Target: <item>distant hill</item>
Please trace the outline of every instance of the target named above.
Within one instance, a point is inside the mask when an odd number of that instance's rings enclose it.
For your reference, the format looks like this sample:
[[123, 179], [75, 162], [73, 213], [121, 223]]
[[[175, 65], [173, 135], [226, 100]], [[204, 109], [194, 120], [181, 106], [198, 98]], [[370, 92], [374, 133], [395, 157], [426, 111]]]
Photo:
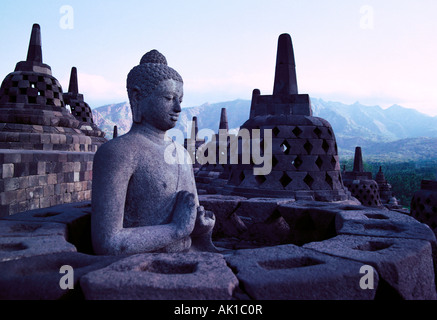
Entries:
[[[337, 102], [327, 102], [321, 99], [312, 98], [313, 115], [326, 119], [333, 127], [338, 143], [340, 156], [345, 157], [353, 156], [355, 147], [360, 145], [363, 149], [363, 156], [368, 159], [378, 160], [387, 159], [402, 161], [409, 160], [437, 160], [437, 117], [431, 117], [414, 110], [395, 105], [387, 109], [383, 109], [378, 106], [365, 106], [358, 103], [348, 105]], [[226, 107], [228, 117], [229, 127], [233, 129], [238, 128], [248, 119], [250, 110], [250, 100], [236, 100], [212, 104], [204, 104], [200, 106], [183, 109], [176, 128], [186, 133], [193, 117], [197, 116], [199, 129], [207, 128], [217, 132], [219, 124], [221, 109]], [[114, 125], [117, 125], [119, 134], [124, 134], [130, 129], [132, 121], [129, 103], [119, 103], [100, 107], [93, 110], [93, 115], [96, 123], [111, 139]]]

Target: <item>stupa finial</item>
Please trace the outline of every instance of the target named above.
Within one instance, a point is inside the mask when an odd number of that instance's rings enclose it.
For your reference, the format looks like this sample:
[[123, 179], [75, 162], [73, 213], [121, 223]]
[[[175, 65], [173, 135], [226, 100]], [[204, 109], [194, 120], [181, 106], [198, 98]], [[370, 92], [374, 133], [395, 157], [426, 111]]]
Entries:
[[31, 36], [29, 44], [27, 59], [28, 62], [31, 62], [42, 63], [42, 47], [41, 34], [41, 30], [39, 24], [34, 24], [32, 28]]
[[195, 115], [192, 119], [192, 129], [191, 127], [192, 135], [193, 136], [194, 133], [194, 139], [196, 139], [198, 134], [198, 120], [196, 116]]
[[298, 94], [298, 90], [296, 74], [296, 70], [294, 54], [292, 42], [291, 38], [289, 34], [283, 34], [279, 36], [275, 77], [274, 88], [273, 95], [282, 94], [290, 95], [291, 94]]
[[71, 72], [69, 86], [68, 92], [73, 94], [77, 94], [79, 93], [78, 86], [77, 69], [76, 67], [72, 67]]
[[362, 157], [362, 151], [361, 147], [356, 147], [354, 161], [354, 166], [353, 171], [356, 172], [364, 172], [363, 160]]
[[221, 115], [219, 129], [224, 129], [228, 131], [229, 131], [228, 121], [226, 108], [222, 108], [221, 113]]

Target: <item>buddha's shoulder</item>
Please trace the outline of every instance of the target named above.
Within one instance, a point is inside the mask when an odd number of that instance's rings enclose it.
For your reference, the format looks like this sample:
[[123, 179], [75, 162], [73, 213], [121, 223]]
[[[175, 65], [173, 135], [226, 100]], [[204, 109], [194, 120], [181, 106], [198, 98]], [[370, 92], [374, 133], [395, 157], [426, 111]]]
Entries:
[[140, 142], [132, 137], [128, 135], [124, 135], [111, 140], [100, 146], [96, 153], [95, 157], [101, 157], [108, 158], [131, 157], [136, 153], [140, 146], [138, 145]]
[[[138, 157], [144, 157], [144, 154], [149, 154], [155, 151], [159, 154], [159, 150], [165, 148], [157, 145], [149, 139], [141, 135], [133, 134], [129, 133], [111, 140], [104, 144], [98, 149], [96, 154], [105, 157], [121, 157], [128, 158], [132, 159]], [[183, 147], [180, 148], [184, 149]]]

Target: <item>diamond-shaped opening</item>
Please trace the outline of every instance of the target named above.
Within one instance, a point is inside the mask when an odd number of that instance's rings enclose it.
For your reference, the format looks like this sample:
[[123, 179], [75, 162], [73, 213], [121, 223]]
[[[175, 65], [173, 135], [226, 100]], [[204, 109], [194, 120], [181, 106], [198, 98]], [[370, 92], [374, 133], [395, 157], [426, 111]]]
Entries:
[[285, 189], [292, 181], [292, 180], [285, 171], [284, 173], [280, 179], [280, 182]]
[[319, 139], [321, 136], [322, 132], [319, 127], [316, 127], [314, 130], [314, 132], [318, 137]]
[[323, 164], [323, 161], [319, 156], [316, 161], [317, 162], [315, 162], [319, 169], [321, 169], [321, 168]]
[[285, 154], [288, 155], [290, 151], [290, 146], [288, 142], [286, 141], [288, 140], [284, 140], [280, 147], [281, 151]]
[[313, 145], [308, 141], [304, 144], [304, 148], [308, 154], [312, 154], [311, 153], [313, 149]]
[[314, 184], [314, 180], [308, 173], [304, 179], [304, 181], [311, 189], [313, 182]]
[[275, 137], [280, 133], [280, 130], [276, 127], [272, 130], [272, 134], [273, 133]]
[[258, 184], [259, 185], [263, 184], [267, 179], [264, 175], [257, 175], [256, 174], [255, 179]]
[[322, 146], [323, 150], [327, 153], [328, 152], [330, 147], [329, 146], [328, 142], [325, 140], [323, 140]]
[[331, 159], [331, 164], [333, 168], [335, 168], [337, 164], [337, 161], [335, 157], [333, 155]]
[[294, 127], [296, 128], [292, 130], [294, 131], [292, 131], [295, 136], [298, 137], [302, 134], [303, 131], [298, 127]]
[[331, 187], [332, 190], [333, 187], [333, 181], [331, 176], [327, 173], [326, 172], [325, 180], [327, 184]]
[[297, 169], [299, 169], [299, 168], [303, 163], [302, 159], [298, 156], [297, 156], [295, 160], [292, 162], [293, 166]]
[[275, 156], [273, 156], [272, 159], [272, 168], [275, 168], [279, 162]]

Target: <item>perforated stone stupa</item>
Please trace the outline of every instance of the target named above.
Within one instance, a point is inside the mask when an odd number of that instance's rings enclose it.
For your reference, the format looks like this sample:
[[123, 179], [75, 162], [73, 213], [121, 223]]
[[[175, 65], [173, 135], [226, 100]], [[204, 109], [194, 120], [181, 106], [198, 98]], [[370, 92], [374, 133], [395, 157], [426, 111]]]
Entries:
[[[229, 139], [220, 139], [220, 132], [225, 133], [229, 136], [229, 128], [226, 108], [222, 108], [220, 118], [219, 129], [217, 134], [215, 134], [215, 140], [208, 143], [214, 144], [216, 159], [215, 163], [208, 163], [201, 166], [195, 175], [198, 192], [203, 192], [211, 194], [221, 193], [222, 188], [228, 181], [231, 169], [229, 153]], [[220, 161], [220, 158], [226, 158], [225, 163], [221, 163], [224, 161]], [[208, 148], [207, 144], [204, 148]], [[227, 154], [220, 154], [225, 152]]]
[[72, 114], [80, 123], [79, 129], [86, 135], [91, 137], [93, 144], [100, 145], [108, 141], [105, 138], [105, 134], [94, 122], [91, 108], [84, 100], [83, 94], [79, 93], [78, 84], [77, 69], [76, 67], [72, 67], [69, 86], [68, 92], [63, 94], [63, 96], [66, 106], [69, 106]]
[[[77, 79], [75, 69], [72, 74], [69, 93], [64, 95], [60, 82], [52, 75], [51, 67], [43, 62], [42, 55], [41, 30], [39, 24], [33, 25], [26, 61], [17, 62], [14, 72], [6, 76], [0, 88], [0, 216], [6, 216], [29, 210], [48, 207], [60, 204], [91, 199], [92, 166], [94, 153], [101, 144], [106, 141], [101, 130], [91, 123], [92, 119], [91, 111], [77, 90]], [[66, 107], [66, 103], [81, 108], [87, 113], [85, 117], [75, 118]]]
[[360, 201], [364, 206], [379, 207], [383, 206], [380, 197], [380, 192], [378, 184], [373, 178], [371, 172], [365, 172], [364, 169], [361, 147], [356, 147], [354, 160], [354, 164], [353, 171], [349, 172], [343, 172], [344, 183], [354, 197]]
[[419, 221], [428, 225], [433, 231], [437, 236], [437, 180], [423, 180], [421, 183], [421, 189], [415, 192], [411, 202], [411, 216]]
[[18, 62], [14, 71], [5, 77], [0, 89], [0, 148], [7, 149], [51, 150], [64, 151], [96, 151], [97, 147], [92, 141], [90, 137], [85, 136], [80, 129], [80, 122], [67, 109], [64, 101], [62, 88], [58, 80], [52, 76], [51, 66], [43, 63], [40, 26], [36, 24], [33, 27], [26, 61]]
[[[240, 128], [249, 130], [256, 129], [261, 129], [261, 137], [265, 129], [272, 129], [272, 173], [262, 176], [253, 174], [254, 164], [233, 166], [227, 189], [230, 194], [248, 197], [290, 197], [298, 199], [309, 199], [323, 201], [339, 201], [348, 199], [348, 195], [344, 188], [340, 170], [339, 160], [336, 139], [331, 125], [325, 119], [313, 117], [309, 94], [299, 94], [296, 77], [294, 53], [290, 35], [282, 34], [279, 38], [273, 95], [261, 95], [259, 90], [255, 89], [253, 93], [250, 117]], [[265, 141], [261, 140], [261, 149]]]

